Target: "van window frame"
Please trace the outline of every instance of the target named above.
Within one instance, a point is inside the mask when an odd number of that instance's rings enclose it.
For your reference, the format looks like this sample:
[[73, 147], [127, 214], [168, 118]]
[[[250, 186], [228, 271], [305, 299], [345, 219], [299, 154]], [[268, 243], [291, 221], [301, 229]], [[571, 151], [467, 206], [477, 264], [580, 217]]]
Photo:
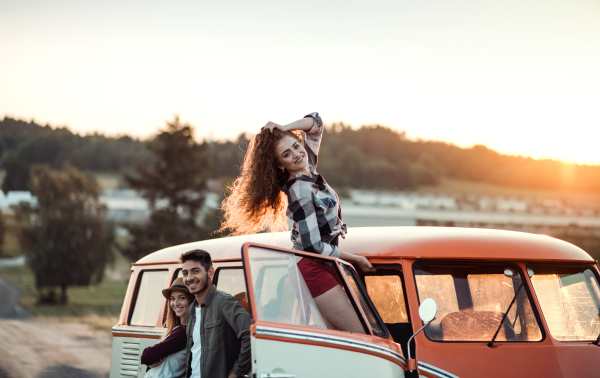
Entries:
[[[252, 274], [251, 270], [249, 253], [251, 248], [264, 249], [272, 252], [283, 253], [333, 264], [338, 275], [347, 297], [359, 319], [366, 335], [380, 338], [389, 339], [389, 332], [371, 301], [370, 297], [366, 294], [366, 290], [362, 281], [358, 275], [353, 265], [340, 259], [318, 255], [313, 253], [295, 250], [289, 250], [282, 247], [268, 245], [264, 245], [257, 243], [247, 242], [242, 245], [242, 265], [246, 284], [249, 312], [253, 322], [257, 322], [264, 321], [254, 316], [255, 309], [252, 300], [256, 300], [254, 288], [252, 281]], [[383, 336], [374, 332], [370, 325], [366, 315], [360, 307], [358, 296], [348, 285], [349, 279], [342, 271], [342, 265], [346, 265], [350, 267], [351, 274], [356, 283], [361, 295], [363, 295], [368, 308], [374, 313], [377, 321], [382, 328]], [[315, 329], [310, 327], [298, 326], [299, 328]], [[285, 323], [281, 325], [287, 326]]]
[[[363, 298], [366, 305], [378, 324], [381, 330], [381, 334], [377, 333], [370, 323], [366, 329], [371, 329], [373, 336], [381, 337], [387, 339], [390, 337], [389, 330], [381, 317], [368, 294], [365, 286], [358, 274], [355, 267], [351, 264], [341, 259], [337, 261], [340, 268], [344, 265], [352, 268], [348, 270], [356, 283], [356, 286], [359, 292], [355, 294], [356, 296], [361, 295]], [[359, 315], [360, 320], [364, 323], [367, 319], [366, 313], [360, 308], [360, 298], [357, 297], [356, 300], [351, 301], [358, 315], [364, 313], [364, 317]], [[347, 283], [347, 277], [344, 277], [344, 272], [340, 269], [338, 274], [340, 274], [343, 279], [341, 280], [348, 295], [352, 296], [353, 290]]]
[[213, 285], [217, 286], [219, 277], [221, 271], [226, 270], [241, 270], [243, 273], [243, 268], [242, 266], [228, 267], [230, 266], [226, 267], [220, 267], [215, 270], [215, 273], [213, 281]]
[[[389, 332], [367, 293], [363, 283], [356, 271], [353, 265], [345, 261], [308, 252], [293, 250], [287, 250], [280, 247], [248, 242], [242, 246], [242, 263], [246, 285], [248, 300], [248, 307], [250, 315], [254, 321], [264, 321], [258, 317], [258, 311], [255, 315], [254, 301], [257, 301], [256, 293], [254, 289], [253, 279], [255, 278], [252, 271], [251, 263], [252, 257], [249, 255], [252, 249], [264, 250], [275, 253], [283, 253], [297, 257], [308, 258], [315, 261], [321, 261], [326, 263], [333, 264], [334, 269], [340, 280], [341, 285], [366, 334], [371, 336], [389, 339]], [[380, 328], [379, 332], [372, 328], [369, 320], [367, 317], [367, 311], [371, 311], [375, 321]], [[350, 287], [350, 279], [354, 280], [356, 285], [357, 291]], [[360, 302], [364, 302], [366, 308], [363, 310]], [[348, 275], [341, 270], [348, 270]]]
[[145, 325], [132, 325], [131, 320], [134, 311], [136, 307], [139, 291], [141, 284], [141, 280], [145, 272], [155, 272], [160, 271], [168, 273], [169, 269], [141, 269], [138, 273], [136, 281], [136, 284], [133, 297], [132, 298], [128, 316], [127, 321], [127, 326], [142, 327], [156, 327], [156, 325], [151, 326]]
[[[421, 301], [416, 279], [415, 267], [422, 263], [429, 264], [436, 264], [444, 266], [464, 266], [470, 264], [478, 266], [491, 266], [505, 264], [515, 268], [523, 279], [525, 292], [530, 302], [531, 308], [537, 322], [541, 335], [541, 339], [536, 341], [501, 341], [501, 343], [520, 344], [531, 344], [544, 342], [547, 336], [545, 322], [542, 321], [541, 315], [537, 305], [537, 299], [532, 296], [532, 285], [527, 274], [524, 274], [523, 270], [518, 263], [511, 261], [480, 261], [466, 260], [454, 261], [431, 259], [420, 259], [415, 261], [411, 264], [413, 276], [414, 285], [418, 303], [420, 305]], [[464, 343], [468, 344], [487, 343], [491, 340], [476, 340], [472, 341], [466, 340], [437, 340], [429, 338], [425, 332], [422, 332], [429, 341], [440, 343]], [[424, 325], [422, 320], [419, 319], [418, 324]]]

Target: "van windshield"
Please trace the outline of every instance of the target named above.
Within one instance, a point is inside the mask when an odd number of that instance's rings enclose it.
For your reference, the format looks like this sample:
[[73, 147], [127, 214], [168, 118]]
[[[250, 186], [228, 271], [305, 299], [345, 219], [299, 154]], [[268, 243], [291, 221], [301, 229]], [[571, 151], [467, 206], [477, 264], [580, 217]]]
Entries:
[[536, 265], [531, 264], [527, 266], [535, 273], [531, 280], [537, 297], [552, 336], [559, 341], [592, 341], [597, 339], [600, 332], [600, 288], [597, 278], [589, 267], [576, 266]]
[[[538, 341], [542, 340], [542, 334], [528, 296], [526, 287], [520, 287], [523, 283], [522, 274], [518, 266], [511, 264], [449, 264], [428, 262], [414, 264], [415, 277], [420, 302], [429, 297], [436, 300], [438, 307], [436, 318], [424, 331], [429, 339], [439, 341], [491, 341], [496, 331], [500, 328], [495, 340], [513, 342]], [[510, 306], [509, 314], [503, 316]]]

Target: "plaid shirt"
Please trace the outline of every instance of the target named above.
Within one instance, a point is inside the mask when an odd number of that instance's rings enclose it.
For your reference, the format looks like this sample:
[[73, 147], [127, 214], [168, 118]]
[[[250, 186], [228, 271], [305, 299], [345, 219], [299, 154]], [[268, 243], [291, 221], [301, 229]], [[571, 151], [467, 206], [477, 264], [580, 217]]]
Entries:
[[295, 249], [339, 258], [341, 250], [330, 243], [339, 235], [345, 236], [346, 230], [346, 225], [342, 223], [339, 199], [336, 193], [316, 171], [318, 153], [323, 133], [323, 124], [319, 115], [315, 112], [304, 117], [310, 117], [314, 120], [312, 128], [306, 134], [304, 144], [309, 160], [309, 169], [312, 177], [303, 174], [299, 174], [289, 180], [282, 188], [288, 199], [287, 217], [294, 221], [291, 233], [291, 240]]

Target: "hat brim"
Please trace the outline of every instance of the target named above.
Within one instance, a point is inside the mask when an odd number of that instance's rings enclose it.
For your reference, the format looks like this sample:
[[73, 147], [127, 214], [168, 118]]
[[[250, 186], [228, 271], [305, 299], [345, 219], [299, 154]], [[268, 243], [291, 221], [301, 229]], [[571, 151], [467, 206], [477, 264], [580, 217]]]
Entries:
[[188, 288], [186, 286], [182, 285], [173, 285], [172, 287], [165, 289], [162, 290], [162, 292], [163, 296], [167, 299], [169, 299], [169, 296], [172, 291], [181, 291], [189, 294], [190, 293]]

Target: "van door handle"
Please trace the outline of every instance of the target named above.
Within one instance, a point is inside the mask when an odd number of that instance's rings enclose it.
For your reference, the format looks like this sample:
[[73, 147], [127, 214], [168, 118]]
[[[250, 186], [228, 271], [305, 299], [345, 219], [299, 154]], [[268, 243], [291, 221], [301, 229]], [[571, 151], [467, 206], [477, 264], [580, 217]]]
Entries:
[[295, 374], [279, 373], [269, 373], [261, 372], [260, 374], [260, 378], [295, 378], [296, 376]]

